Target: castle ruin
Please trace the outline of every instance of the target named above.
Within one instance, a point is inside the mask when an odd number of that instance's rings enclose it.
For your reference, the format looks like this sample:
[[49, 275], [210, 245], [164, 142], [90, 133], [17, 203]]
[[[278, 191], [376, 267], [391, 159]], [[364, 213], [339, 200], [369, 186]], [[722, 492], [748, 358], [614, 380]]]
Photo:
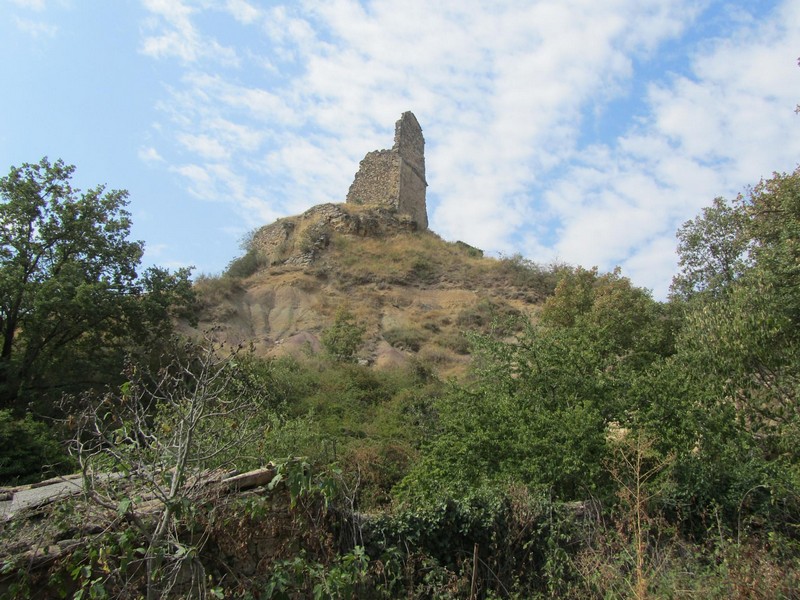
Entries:
[[382, 206], [410, 216], [419, 229], [427, 229], [428, 223], [426, 204], [426, 188], [424, 152], [424, 140], [421, 128], [413, 112], [404, 112], [396, 123], [394, 145], [391, 150], [380, 150], [369, 152], [361, 162], [346, 199], [347, 204]]

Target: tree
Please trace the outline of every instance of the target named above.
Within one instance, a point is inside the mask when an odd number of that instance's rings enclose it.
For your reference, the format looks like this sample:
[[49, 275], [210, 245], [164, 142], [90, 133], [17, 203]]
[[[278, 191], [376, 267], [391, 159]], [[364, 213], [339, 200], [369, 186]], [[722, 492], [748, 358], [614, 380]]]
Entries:
[[[685, 308], [685, 321], [663, 383], [680, 382], [683, 389], [658, 404], [682, 405], [680, 421], [696, 423], [694, 435], [689, 438], [677, 465], [681, 478], [680, 486], [691, 493], [692, 506], [713, 505], [728, 507], [728, 518], [738, 524], [745, 501], [753, 512], [784, 510], [789, 514], [800, 509], [800, 454], [797, 450], [800, 439], [800, 412], [797, 405], [800, 388], [800, 250], [797, 243], [800, 232], [800, 169], [790, 174], [776, 174], [739, 197], [733, 207], [719, 199], [691, 224], [704, 233], [682, 248], [681, 264], [688, 264], [687, 257], [728, 257], [720, 261], [699, 261], [707, 267], [696, 271]], [[775, 528], [792, 520], [782, 517], [768, 519]], [[664, 431], [664, 419], [659, 417], [656, 427]]]
[[34, 482], [42, 478], [42, 466], [48, 466], [55, 471], [74, 469], [75, 465], [65, 455], [49, 424], [34, 420], [30, 413], [23, 419], [14, 419], [10, 410], [0, 410], [0, 483], [15, 485]]
[[[725, 383], [725, 392], [737, 400], [740, 410], [753, 411], [748, 416], [749, 427], [777, 428], [790, 423], [797, 428], [800, 418], [797, 408], [797, 392], [800, 387], [800, 331], [797, 326], [800, 309], [800, 251], [797, 242], [800, 231], [800, 168], [791, 174], [775, 174], [770, 180], [762, 181], [741, 199], [738, 211], [736, 275], [727, 279], [725, 295], [707, 298], [687, 314], [687, 329], [681, 341], [685, 351], [691, 351], [702, 358], [705, 373]], [[697, 251], [707, 256], [719, 238], [731, 239], [725, 232], [726, 224], [708, 222], [708, 239]], [[712, 283], [707, 279], [699, 285], [707, 287]], [[758, 438], [765, 439], [762, 431]], [[722, 205], [715, 200], [715, 207]]]
[[345, 308], [340, 308], [337, 312], [333, 325], [322, 334], [322, 343], [325, 349], [335, 360], [343, 362], [354, 362], [356, 352], [362, 343], [366, 327], [357, 323], [354, 315]]
[[122, 350], [138, 332], [140, 337], [169, 328], [172, 306], [192, 304], [188, 269], [172, 275], [157, 269], [148, 271], [143, 278], [136, 277], [143, 250], [142, 242], [128, 240], [131, 223], [126, 207], [128, 194], [125, 190], [107, 190], [101, 185], [84, 192], [72, 187], [71, 180], [75, 168], [59, 160], [51, 164], [46, 157], [38, 163], [12, 167], [0, 183], [0, 407], [20, 408], [25, 402], [56, 390], [69, 392], [108, 381], [110, 375], [120, 373]]
[[[262, 428], [252, 426], [252, 421], [265, 409], [265, 390], [238, 361], [241, 348], [226, 349], [207, 338], [199, 344], [189, 342], [172, 348], [167, 364], [153, 372], [148, 365], [129, 365], [126, 371], [129, 379], [118, 394], [107, 393], [99, 398], [89, 393], [80, 403], [83, 408], [71, 421], [75, 428], [71, 449], [81, 468], [88, 497], [116, 517], [123, 516], [144, 540], [143, 554], [148, 599], [167, 597], [188, 562], [197, 568], [188, 570], [192, 575], [192, 589], [203, 598], [207, 581], [197, 557], [207, 538], [206, 534], [194, 536], [191, 507], [210, 492], [202, 473], [212, 468], [229, 468], [237, 463], [253, 441], [263, 434]], [[156, 505], [151, 518], [145, 518], [139, 511], [142, 497], [151, 498]], [[124, 476], [121, 486], [115, 476]]]
[[471, 335], [473, 363], [467, 385], [455, 387], [437, 403], [440, 435], [428, 448], [423, 461], [407, 480], [422, 490], [443, 488], [446, 482], [454, 490], [467, 490], [487, 482], [509, 481], [550, 488], [555, 498], [571, 500], [609, 491], [599, 464], [607, 452], [606, 427], [610, 421], [627, 425], [640, 400], [631, 391], [635, 382], [664, 356], [672, 352], [673, 326], [668, 312], [643, 289], [636, 287], [617, 270], [604, 274], [579, 268], [561, 268], [555, 292], [544, 304], [537, 323], [525, 323], [513, 341], [477, 335]]
[[701, 293], [717, 297], [725, 290], [740, 276], [748, 264], [748, 238], [746, 230], [747, 218], [744, 197], [740, 195], [735, 202], [728, 202], [722, 198], [714, 199], [712, 206], [704, 208], [701, 214], [694, 219], [688, 221], [677, 231], [680, 272], [673, 279], [671, 290], [674, 297], [685, 299]]
[[542, 307], [541, 320], [546, 325], [562, 327], [575, 327], [584, 331], [604, 347], [607, 353], [630, 362], [632, 358], [640, 362], [651, 360], [657, 355], [665, 355], [671, 352], [675, 324], [668, 308], [653, 300], [648, 290], [634, 286], [628, 278], [621, 275], [619, 267], [608, 273], [599, 274], [596, 267], [590, 270], [578, 267], [561, 269], [557, 286], [553, 295], [549, 297]]

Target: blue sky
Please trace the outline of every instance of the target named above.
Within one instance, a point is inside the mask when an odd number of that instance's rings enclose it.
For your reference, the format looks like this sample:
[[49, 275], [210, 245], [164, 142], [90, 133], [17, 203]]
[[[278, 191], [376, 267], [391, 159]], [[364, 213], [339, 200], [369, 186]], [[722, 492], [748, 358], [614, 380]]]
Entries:
[[800, 3], [795, 0], [496, 0], [317, 1], [195, 0], [0, 0], [0, 171], [48, 156], [77, 166], [76, 180], [83, 189], [99, 183], [129, 190], [135, 238], [146, 241], [145, 263], [173, 267], [194, 265], [197, 272], [218, 273], [239, 251], [239, 240], [248, 230], [323, 202], [342, 202], [364, 153], [392, 145], [394, 123], [404, 110], [413, 110], [425, 131], [430, 228], [447, 240], [462, 240], [495, 254], [519, 254], [539, 262], [562, 261], [609, 270], [618, 265], [636, 283], [664, 298], [676, 267], [675, 230], [717, 196], [731, 197], [775, 171], [794, 171], [800, 157], [800, 116], [793, 112], [800, 99]]

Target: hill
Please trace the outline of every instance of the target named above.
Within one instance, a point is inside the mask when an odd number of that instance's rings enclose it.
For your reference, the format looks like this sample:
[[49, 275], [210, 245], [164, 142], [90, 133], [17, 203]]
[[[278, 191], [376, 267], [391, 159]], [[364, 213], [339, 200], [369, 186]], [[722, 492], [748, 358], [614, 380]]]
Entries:
[[497, 259], [485, 257], [481, 251], [462, 242], [446, 242], [429, 230], [419, 230], [406, 216], [383, 208], [328, 204], [312, 208], [302, 215], [280, 220], [253, 233], [246, 255], [232, 262], [227, 274], [217, 278], [199, 278], [196, 287], [203, 302], [198, 329], [216, 328], [228, 342], [252, 343], [260, 356], [320, 350], [321, 333], [334, 323], [337, 313], [344, 310], [353, 315], [366, 330], [358, 358], [379, 368], [404, 364], [416, 357], [445, 375], [461, 371], [468, 351], [463, 331], [509, 328], [508, 317], [534, 315], [539, 304], [554, 289], [556, 274], [519, 257]]

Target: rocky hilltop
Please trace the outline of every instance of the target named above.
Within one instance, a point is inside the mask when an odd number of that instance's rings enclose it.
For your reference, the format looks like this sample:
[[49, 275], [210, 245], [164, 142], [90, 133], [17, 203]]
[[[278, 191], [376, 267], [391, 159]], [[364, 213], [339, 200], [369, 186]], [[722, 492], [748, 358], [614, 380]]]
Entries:
[[216, 327], [229, 341], [252, 343], [260, 354], [271, 355], [320, 351], [321, 333], [332, 324], [338, 311], [347, 310], [366, 328], [365, 342], [359, 353], [360, 360], [379, 367], [392, 367], [417, 359], [445, 374], [460, 371], [467, 360], [467, 344], [462, 331], [502, 328], [507, 316], [532, 313], [541, 299], [552, 289], [552, 275], [517, 257], [499, 260], [485, 257], [481, 251], [461, 242], [446, 242], [428, 229], [423, 133], [416, 118], [408, 111], [397, 122], [393, 148], [369, 152], [361, 163], [344, 203], [318, 205], [297, 216], [284, 218], [254, 231], [247, 245], [247, 270], [218, 278], [207, 278], [197, 283], [204, 306], [200, 328]]
[[281, 219], [258, 230], [253, 237], [252, 246], [262, 260], [270, 265], [283, 264], [309, 265], [326, 248], [334, 233], [359, 236], [386, 237], [401, 233], [428, 229], [426, 194], [424, 139], [420, 125], [412, 112], [405, 112], [396, 123], [393, 149], [369, 152], [361, 162], [347, 196], [346, 205], [326, 204], [313, 207], [300, 216]]

